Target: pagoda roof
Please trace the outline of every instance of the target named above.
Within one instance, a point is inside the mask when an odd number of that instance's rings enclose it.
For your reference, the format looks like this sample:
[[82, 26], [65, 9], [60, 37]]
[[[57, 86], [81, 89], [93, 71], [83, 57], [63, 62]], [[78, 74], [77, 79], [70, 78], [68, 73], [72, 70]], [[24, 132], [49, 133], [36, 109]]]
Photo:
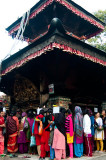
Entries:
[[[62, 22], [67, 33], [67, 34], [71, 34], [72, 36], [77, 38], [80, 39], [87, 39], [91, 37], [96, 35], [102, 31], [103, 31], [105, 24], [101, 21], [95, 17], [95, 16], [88, 12], [80, 6], [70, 0], [41, 0], [30, 9], [29, 21], [26, 27], [23, 35], [25, 40], [29, 42], [32, 42], [39, 38], [41, 36], [45, 35], [48, 31], [49, 26], [51, 21], [54, 17], [58, 17]], [[7, 28], [6, 29], [13, 38], [15, 38], [18, 30], [19, 29], [22, 18], [23, 17], [21, 17]]]
[[49, 54], [49, 51], [58, 50], [60, 50], [67, 53], [68, 54], [78, 56], [83, 58], [86, 60], [93, 61], [91, 62], [97, 63], [103, 66], [106, 66], [106, 53], [98, 49], [87, 44], [82, 41], [75, 38], [70, 35], [67, 35], [65, 30], [61, 22], [58, 18], [54, 18], [51, 23], [50, 26], [48, 33], [37, 40], [23, 49], [14, 54], [2, 62], [2, 75], [5, 75], [15, 69], [21, 67], [25, 64], [34, 59], [41, 56], [43, 54]]

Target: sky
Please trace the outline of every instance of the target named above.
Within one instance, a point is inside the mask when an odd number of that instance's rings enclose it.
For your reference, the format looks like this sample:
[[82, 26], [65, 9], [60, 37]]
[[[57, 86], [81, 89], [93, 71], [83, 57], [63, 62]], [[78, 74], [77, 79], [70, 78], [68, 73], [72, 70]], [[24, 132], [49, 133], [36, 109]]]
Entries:
[[[13, 23], [16, 20], [20, 17], [28, 10], [40, 0], [2, 0], [4, 1], [0, 1], [0, 61], [1, 61], [9, 54], [11, 49], [15, 43], [16, 41], [14, 40], [10, 37], [5, 29], [7, 27]], [[92, 13], [99, 10], [105, 10], [106, 8], [106, 0], [99, 0], [101, 1], [93, 0], [72, 0], [84, 8], [88, 11]], [[15, 52], [24, 47], [28, 44], [24, 42], [19, 42], [15, 47], [11, 54], [15, 53]]]

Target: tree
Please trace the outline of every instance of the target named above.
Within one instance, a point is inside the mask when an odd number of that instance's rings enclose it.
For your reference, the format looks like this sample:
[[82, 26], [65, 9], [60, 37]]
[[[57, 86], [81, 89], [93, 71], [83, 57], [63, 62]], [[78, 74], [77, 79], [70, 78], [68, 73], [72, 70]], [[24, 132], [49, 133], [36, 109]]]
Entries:
[[[104, 31], [96, 36], [93, 37], [88, 40], [87, 39], [87, 44], [88, 42], [91, 46], [92, 45], [97, 48], [106, 52], [106, 25]], [[96, 12], [94, 12], [94, 16], [96, 17], [106, 24], [106, 10], [102, 11], [103, 10], [99, 10]]]

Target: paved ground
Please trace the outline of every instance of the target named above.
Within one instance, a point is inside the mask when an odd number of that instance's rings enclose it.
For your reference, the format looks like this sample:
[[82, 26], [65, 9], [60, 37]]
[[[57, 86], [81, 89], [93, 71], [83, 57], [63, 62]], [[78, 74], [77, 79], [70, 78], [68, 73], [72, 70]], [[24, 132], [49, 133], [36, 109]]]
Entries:
[[[0, 160], [22, 160], [26, 159], [27, 160], [38, 160], [39, 159], [38, 156], [34, 155], [31, 155], [31, 156], [27, 154], [22, 154], [24, 155], [18, 154], [17, 153], [18, 157], [16, 158], [9, 158], [9, 156], [6, 156], [2, 158], [0, 156]], [[94, 153], [93, 157], [86, 157], [84, 156], [80, 158], [73, 158], [73, 160], [106, 160], [106, 153]], [[22, 158], [26, 155], [31, 157], [29, 158]], [[49, 160], [49, 158], [44, 159], [47, 160]]]

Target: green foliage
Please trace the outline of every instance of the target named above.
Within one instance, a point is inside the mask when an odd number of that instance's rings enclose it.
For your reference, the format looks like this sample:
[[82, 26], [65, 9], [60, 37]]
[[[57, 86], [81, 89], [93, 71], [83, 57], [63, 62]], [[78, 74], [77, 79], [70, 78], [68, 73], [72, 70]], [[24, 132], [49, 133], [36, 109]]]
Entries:
[[[91, 45], [95, 46], [97, 48], [106, 52], [106, 25], [104, 31], [100, 34], [96, 36], [91, 38], [88, 40], [87, 39], [87, 43], [89, 43]], [[106, 23], [106, 10], [102, 11], [103, 10], [98, 10], [98, 11], [94, 13], [94, 16], [101, 20], [102, 22]]]
[[94, 16], [101, 20], [103, 22], [105, 22], [106, 10], [103, 11], [101, 10], [96, 11], [98, 12], [94, 12]]

